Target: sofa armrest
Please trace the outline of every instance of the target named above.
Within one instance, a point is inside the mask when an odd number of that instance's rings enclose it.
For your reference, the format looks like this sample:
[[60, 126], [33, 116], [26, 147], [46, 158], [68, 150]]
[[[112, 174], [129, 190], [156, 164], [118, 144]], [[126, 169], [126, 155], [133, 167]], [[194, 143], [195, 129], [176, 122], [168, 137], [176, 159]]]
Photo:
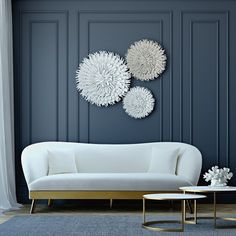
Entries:
[[26, 147], [23, 151], [21, 156], [21, 160], [23, 171], [27, 184], [28, 185], [35, 180], [48, 174], [48, 164], [47, 149], [44, 147], [42, 147], [42, 143], [37, 143]]
[[201, 173], [202, 165], [202, 156], [199, 150], [195, 147], [191, 145], [186, 144], [186, 148], [183, 151], [179, 157], [177, 164], [177, 169], [176, 174], [182, 177], [192, 184], [193, 185], [197, 185]]

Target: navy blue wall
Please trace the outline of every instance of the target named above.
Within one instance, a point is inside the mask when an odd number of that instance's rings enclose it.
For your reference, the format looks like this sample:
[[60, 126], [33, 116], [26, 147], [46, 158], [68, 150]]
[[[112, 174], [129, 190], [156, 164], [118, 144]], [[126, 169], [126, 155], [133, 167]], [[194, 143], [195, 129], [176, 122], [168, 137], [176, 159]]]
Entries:
[[[157, 141], [177, 141], [190, 143], [199, 148], [203, 155], [203, 172], [212, 165], [229, 166], [236, 173], [236, 114], [235, 110], [236, 92], [236, 34], [235, 30], [236, 18], [236, 2], [228, 0], [189, 1], [183, 0], [150, 1], [144, 0], [111, 1], [101, 0], [94, 1], [42, 0], [15, 0], [13, 4], [14, 20], [15, 85], [16, 151], [17, 189], [19, 201], [27, 201], [27, 190], [21, 169], [20, 154], [23, 148], [32, 143], [49, 140], [102, 143], [131, 143]], [[105, 108], [100, 108], [89, 104], [78, 95], [75, 86], [75, 70], [81, 59], [89, 53], [101, 50], [113, 51], [123, 56], [131, 43], [144, 38], [150, 39], [160, 42], [166, 50], [168, 61], [167, 69], [161, 78], [150, 82], [133, 81], [131, 85], [141, 85], [151, 89], [157, 101], [155, 110], [148, 118], [140, 120], [133, 119], [124, 113], [121, 103]], [[232, 183], [236, 184], [235, 177]]]

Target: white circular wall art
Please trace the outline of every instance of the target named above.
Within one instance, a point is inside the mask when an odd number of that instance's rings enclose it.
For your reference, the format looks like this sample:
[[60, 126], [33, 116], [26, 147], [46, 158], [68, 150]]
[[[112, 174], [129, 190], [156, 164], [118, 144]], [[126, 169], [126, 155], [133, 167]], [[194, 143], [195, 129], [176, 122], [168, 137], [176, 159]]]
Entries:
[[147, 116], [153, 111], [155, 103], [155, 100], [150, 90], [147, 89], [143, 87], [136, 86], [136, 87], [131, 88], [129, 92], [126, 95], [123, 100], [123, 107], [126, 113], [130, 116], [134, 118], [139, 119], [143, 118]]
[[78, 90], [85, 99], [89, 102], [98, 106], [106, 106], [115, 104], [115, 102], [119, 102], [125, 95], [129, 89], [131, 76], [126, 65], [124, 61], [120, 56], [115, 54], [111, 52], [100, 51], [89, 55], [87, 59], [86, 57], [83, 61], [76, 72], [76, 86]]
[[145, 40], [142, 40], [138, 41], [131, 45], [127, 52], [126, 57], [127, 65], [130, 70], [130, 71], [135, 78], [143, 81], [147, 81], [152, 80], [160, 76], [163, 71], [165, 70], [167, 57], [166, 57], [164, 48], [163, 50], [161, 46], [161, 45], [156, 42], [149, 40], [143, 39]]

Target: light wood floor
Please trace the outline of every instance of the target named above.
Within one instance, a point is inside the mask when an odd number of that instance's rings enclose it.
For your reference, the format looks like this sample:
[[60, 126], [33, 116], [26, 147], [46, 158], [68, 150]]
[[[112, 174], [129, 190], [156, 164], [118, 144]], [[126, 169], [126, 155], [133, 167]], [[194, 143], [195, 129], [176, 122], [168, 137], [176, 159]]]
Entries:
[[[126, 204], [118, 203], [117, 205], [115, 201], [113, 204], [113, 208], [110, 209], [109, 205], [109, 201], [108, 201], [100, 205], [89, 204], [87, 201], [86, 204], [78, 205], [68, 204], [64, 205], [56, 203], [51, 207], [49, 207], [45, 204], [39, 204], [36, 206], [36, 210], [32, 217], [39, 215], [45, 215], [49, 216], [58, 215], [80, 215], [84, 214], [97, 215], [119, 215], [117, 214], [126, 215], [142, 215], [142, 202], [134, 203], [130, 202], [130, 204], [124, 203]], [[147, 211], [151, 214], [174, 215], [180, 214], [180, 208], [179, 204], [175, 203], [173, 208], [169, 203], [160, 205], [156, 204], [152, 204], [147, 207]], [[236, 204], [217, 204], [217, 216], [226, 216], [228, 215], [236, 217]], [[30, 205], [24, 205], [20, 210], [8, 212], [5, 212], [4, 215], [0, 215], [0, 224], [8, 220], [12, 217], [18, 215], [29, 215]], [[212, 204], [198, 204], [198, 216], [212, 216]]]

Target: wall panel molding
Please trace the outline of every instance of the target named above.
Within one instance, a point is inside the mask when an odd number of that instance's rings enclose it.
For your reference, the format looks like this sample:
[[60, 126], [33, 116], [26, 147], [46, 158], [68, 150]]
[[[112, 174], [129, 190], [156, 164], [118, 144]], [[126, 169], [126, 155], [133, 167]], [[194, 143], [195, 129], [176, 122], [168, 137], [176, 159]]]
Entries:
[[56, 100], [56, 115], [57, 113], [56, 122], [56, 140], [59, 140], [58, 129], [59, 131], [59, 96], [58, 87], [59, 89], [58, 70], [58, 64], [59, 58], [58, 54], [59, 36], [59, 21], [57, 20], [30, 20], [29, 23], [29, 31], [30, 53], [29, 58], [30, 56], [30, 63], [29, 68], [30, 72], [29, 83], [29, 103], [30, 101], [29, 110], [29, 122], [30, 120], [29, 129], [29, 142], [32, 143], [33, 143], [32, 134], [32, 90], [33, 92], [32, 85], [32, 77], [33, 79], [32, 72], [32, 60], [33, 62], [32, 53], [32, 29], [34, 24], [55, 24], [56, 32], [56, 38], [55, 36], [56, 41], [55, 42], [57, 50], [56, 53], [57, 54], [56, 59]]
[[[192, 31], [194, 24], [204, 25], [209, 24], [215, 25], [215, 29], [216, 35], [215, 39], [216, 41], [216, 66], [215, 64], [216, 70], [216, 112], [217, 114], [215, 118], [216, 120], [216, 152], [215, 161], [219, 166], [222, 162], [222, 155], [224, 155], [224, 164], [228, 165], [229, 156], [228, 155], [228, 144], [229, 146], [228, 137], [228, 97], [229, 97], [228, 90], [228, 62], [226, 59], [223, 66], [219, 62], [220, 54], [222, 58], [222, 54], [219, 49], [223, 47], [226, 53], [226, 57], [228, 57], [228, 45], [227, 41], [228, 35], [228, 21], [225, 19], [228, 18], [228, 12], [196, 11], [185, 11], [181, 13], [181, 27], [182, 25], [181, 34], [183, 39], [183, 25], [184, 21], [183, 19], [185, 16], [185, 21], [188, 20], [190, 25], [189, 33], [190, 35], [190, 47], [189, 51], [190, 69], [190, 78], [189, 89], [190, 93], [189, 100], [190, 98], [189, 117], [189, 143], [193, 143], [193, 104], [193, 70], [192, 72], [193, 64], [193, 33]], [[226, 134], [226, 139], [224, 144], [220, 139], [220, 135], [222, 132], [222, 124], [219, 124], [219, 120], [222, 123], [222, 114], [224, 114], [224, 127]], [[226, 112], [225, 115], [222, 111], [222, 103], [220, 106], [220, 96], [225, 96], [225, 102]], [[222, 70], [225, 70], [226, 76], [226, 82], [222, 74]], [[183, 109], [181, 109], [181, 123], [183, 124]], [[181, 105], [183, 101], [183, 93], [181, 93]], [[183, 67], [181, 70], [181, 78], [183, 78]], [[220, 85], [225, 82], [226, 84], [224, 88]], [[222, 30], [222, 26], [225, 31], [225, 36]], [[181, 67], [183, 66], [183, 62], [181, 58]], [[183, 125], [182, 126], [181, 133], [183, 132]], [[182, 58], [183, 53], [182, 51], [181, 56]], [[187, 112], [185, 110], [184, 114]], [[221, 74], [218, 72], [221, 71]]]
[[217, 43], [216, 50], [216, 58], [217, 62], [216, 67], [216, 75], [217, 73], [216, 80], [216, 107], [216, 114], [217, 112], [216, 121], [216, 134], [217, 132], [216, 139], [216, 152], [215, 163], [220, 164], [219, 155], [219, 20], [191, 20], [190, 37], [190, 64], [190, 130], [190, 143], [193, 144], [193, 121], [192, 123], [193, 117], [193, 103], [192, 105], [193, 97], [193, 73], [192, 69], [193, 65], [192, 55], [193, 49], [193, 35], [192, 31], [194, 23], [195, 24], [215, 24], [216, 26], [216, 35], [217, 33], [216, 39]]
[[[68, 12], [64, 11], [33, 11], [33, 13], [29, 11], [22, 11], [21, 14], [23, 29], [22, 35], [24, 35], [24, 31], [27, 32], [29, 38], [21, 41], [22, 43], [22, 49], [27, 49], [27, 43], [29, 47], [26, 51], [28, 50], [28, 60], [26, 54], [21, 54], [25, 56], [20, 58], [24, 62], [25, 68], [21, 77], [22, 89], [26, 91], [28, 86], [28, 97], [29, 98], [25, 97], [29, 103], [27, 107], [22, 109], [26, 109], [24, 113], [22, 113], [23, 116], [28, 115], [29, 117], [25, 120], [28, 122], [24, 122], [25, 118], [22, 118], [23, 124], [22, 128], [28, 130], [28, 137], [25, 141], [29, 144], [36, 141], [32, 136], [32, 124], [33, 114], [32, 110], [33, 104], [32, 105], [33, 100], [32, 95], [33, 90], [32, 85], [33, 78], [32, 71], [33, 63], [37, 63], [32, 55], [32, 35], [33, 27], [46, 27], [50, 25], [55, 25], [55, 35], [53, 36], [56, 40], [54, 44], [55, 46], [55, 69], [56, 83], [54, 84], [56, 91], [55, 97], [56, 105], [56, 112], [55, 119], [56, 129], [55, 140], [64, 140], [65, 133], [67, 133], [67, 127], [65, 127], [65, 122], [68, 126], [68, 114], [66, 110], [68, 105], [61, 99], [62, 93], [67, 95], [67, 85], [62, 78], [63, 75], [61, 67], [63, 62], [64, 69], [68, 70], [68, 57], [61, 57], [61, 52], [66, 54], [66, 48], [64, 43], [64, 39], [62, 42], [63, 32], [66, 36], [66, 23], [68, 16]], [[64, 45], [62, 51], [60, 52], [62, 45]], [[24, 83], [29, 83], [26, 87]], [[26, 77], [26, 73], [30, 72]], [[65, 43], [68, 44], [68, 39]], [[23, 107], [26, 104], [23, 102]], [[68, 102], [67, 98], [65, 102]], [[24, 61], [27, 59], [28, 62]], [[36, 49], [34, 45], [34, 50]], [[65, 136], [65, 141], [67, 138]], [[42, 91], [43, 94], [45, 91]], [[26, 22], [28, 26], [25, 24]]]
[[[87, 25], [87, 29], [84, 35], [87, 35], [87, 43], [90, 42], [90, 24], [112, 24], [117, 24], [121, 23], [126, 24], [153, 24], [157, 23], [160, 24], [160, 30], [159, 34], [161, 38], [159, 41], [162, 45], [163, 37], [163, 21], [162, 17], [168, 18], [169, 36], [169, 43], [171, 46], [172, 42], [171, 34], [172, 28], [172, 11], [125, 11], [112, 11], [112, 15], [110, 11], [98, 10], [100, 11], [78, 11], [78, 20], [81, 25], [81, 19], [85, 19], [86, 23], [83, 24]], [[90, 142], [90, 120], [91, 106], [87, 103], [86, 113], [86, 117], [81, 119], [85, 122], [84, 123], [80, 123], [80, 127], [84, 127], [80, 130], [80, 134], [84, 133], [83, 137], [85, 137], [81, 139], [87, 141], [85, 142]], [[159, 141], [163, 140], [163, 102], [162, 96], [163, 84], [162, 77], [160, 79], [160, 93], [158, 97], [158, 104], [161, 115], [160, 116], [158, 132], [160, 133]], [[169, 85], [169, 111], [169, 122], [168, 126], [170, 125], [169, 131], [168, 140], [172, 140], [172, 99], [171, 95], [172, 87], [172, 83], [170, 80]], [[87, 55], [90, 51], [90, 44], [85, 45], [81, 46], [84, 51], [83, 55]], [[81, 101], [82, 109], [84, 112], [84, 101]], [[165, 29], [167, 25], [167, 22], [165, 22]], [[87, 130], [85, 132], [85, 128], [83, 128], [87, 126]], [[152, 17], [148, 14], [153, 14], [153, 17]], [[80, 24], [79, 31], [82, 27]], [[87, 48], [85, 53], [85, 46]], [[170, 61], [170, 67], [172, 65]], [[80, 60], [82, 59], [80, 55]], [[84, 27], [82, 30], [84, 31]], [[168, 53], [172, 53], [171, 51]]]

